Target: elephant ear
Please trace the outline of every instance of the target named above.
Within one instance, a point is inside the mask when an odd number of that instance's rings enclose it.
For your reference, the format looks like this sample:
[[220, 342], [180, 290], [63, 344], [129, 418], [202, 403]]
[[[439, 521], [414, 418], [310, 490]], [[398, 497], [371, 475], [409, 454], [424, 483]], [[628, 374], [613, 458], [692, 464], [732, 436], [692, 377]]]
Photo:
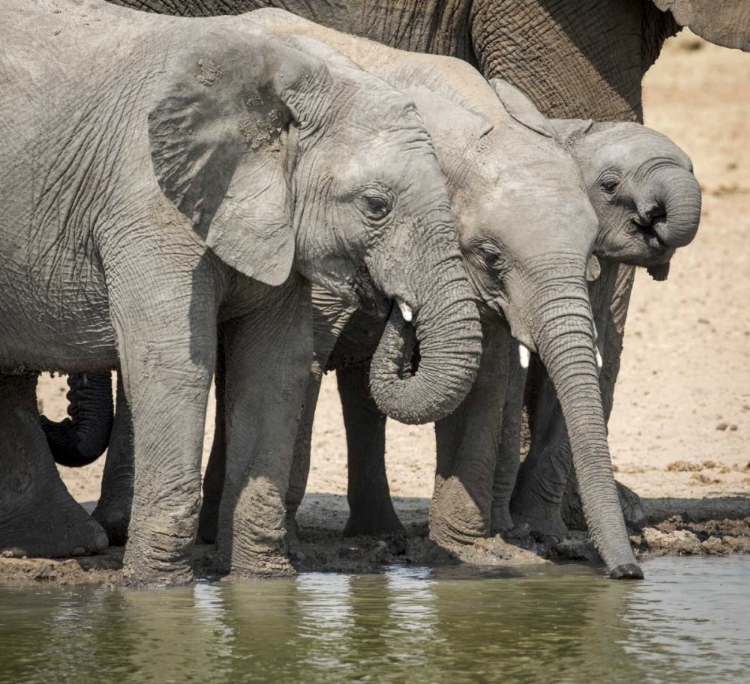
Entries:
[[677, 23], [681, 26], [690, 28], [694, 33], [715, 44], [727, 47], [750, 51], [750, 4], [743, 0], [653, 0], [656, 7], [662, 11], [670, 11]]
[[[314, 125], [314, 120], [306, 119], [302, 84], [306, 93], [317, 83], [324, 93], [328, 73], [320, 61], [266, 37], [221, 34], [210, 36], [180, 60], [180, 66], [168, 71], [159, 96], [148, 117], [151, 160], [162, 193], [191, 221], [195, 231], [220, 259], [243, 274], [270, 285], [279, 285], [287, 279], [293, 263], [295, 246], [289, 181], [298, 138], [297, 129]], [[323, 108], [307, 107], [319, 117]]]
[[549, 119], [548, 122], [554, 137], [560, 144], [564, 148], [569, 151], [577, 145], [580, 140], [588, 134], [594, 125], [594, 121], [587, 119]]
[[547, 119], [532, 102], [530, 98], [517, 88], [504, 80], [496, 78], [489, 81], [499, 99], [510, 116], [521, 124], [538, 133], [547, 137], [554, 137], [554, 133], [550, 127]]

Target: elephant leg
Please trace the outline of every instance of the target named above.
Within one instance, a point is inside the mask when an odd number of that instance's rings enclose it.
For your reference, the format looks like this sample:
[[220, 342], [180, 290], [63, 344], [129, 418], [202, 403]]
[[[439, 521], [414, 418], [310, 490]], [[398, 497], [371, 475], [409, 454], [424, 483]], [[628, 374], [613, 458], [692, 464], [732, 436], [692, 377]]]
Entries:
[[568, 531], [560, 513], [560, 504], [572, 467], [572, 459], [562, 411], [549, 378], [544, 368], [540, 366], [535, 376], [538, 380], [536, 400], [530, 410], [531, 442], [528, 454], [520, 468], [510, 506], [511, 517], [516, 525], [528, 524], [532, 530], [544, 538], [563, 539]]
[[122, 380], [122, 373], [118, 373], [115, 417], [106, 458], [99, 501], [92, 515], [104, 528], [112, 545], [124, 545], [127, 539], [132, 503], [135, 471], [134, 466], [134, 441], [132, 415], [126, 396]]
[[218, 533], [220, 509], [225, 478], [226, 466], [225, 397], [225, 366], [223, 325], [219, 327], [215, 376], [215, 426], [212, 446], [205, 474], [203, 480], [203, 495], [199, 519], [198, 538], [205, 543], [215, 543]]
[[348, 483], [347, 496], [350, 512], [344, 531], [344, 536], [375, 536], [391, 534], [405, 534], [405, 530], [395, 511], [391, 497], [385, 467], [385, 442], [386, 416], [380, 412], [370, 394], [369, 387], [369, 361], [337, 369], [337, 382], [343, 410], [347, 441]]
[[313, 328], [314, 354], [307, 382], [304, 403], [294, 447], [293, 460], [286, 500], [287, 522], [287, 533], [296, 538], [298, 530], [296, 516], [305, 494], [311, 460], [311, 448], [314, 419], [324, 370], [328, 365], [329, 359], [342, 332], [356, 310], [333, 295], [314, 286], [313, 291]]
[[21, 556], [59, 557], [100, 552], [108, 546], [105, 532], [70, 495], [60, 478], [40, 423], [36, 399], [36, 374], [0, 375], [0, 552]]
[[274, 288], [260, 308], [247, 316], [227, 321], [223, 326], [225, 369], [226, 472], [219, 517], [216, 564], [217, 571], [253, 575], [292, 575], [294, 571], [286, 554], [286, 513], [285, 502], [291, 470], [293, 452], [313, 351], [312, 316], [309, 285], [293, 275], [283, 287]]
[[436, 423], [437, 453], [437, 468], [434, 494], [430, 506], [430, 537], [440, 545], [448, 548], [472, 543], [478, 538], [486, 536], [490, 530], [493, 480], [501, 436], [503, 406], [507, 388], [510, 336], [506, 326], [494, 318], [482, 321], [483, 336], [481, 364], [477, 378], [470, 393], [454, 413]]
[[503, 410], [501, 440], [494, 475], [491, 518], [491, 531], [493, 535], [507, 531], [515, 527], [510, 512], [510, 503], [520, 464], [520, 445], [522, 424], [523, 400], [526, 377], [526, 370], [521, 366], [517, 341], [511, 340], [510, 347], [507, 390]]

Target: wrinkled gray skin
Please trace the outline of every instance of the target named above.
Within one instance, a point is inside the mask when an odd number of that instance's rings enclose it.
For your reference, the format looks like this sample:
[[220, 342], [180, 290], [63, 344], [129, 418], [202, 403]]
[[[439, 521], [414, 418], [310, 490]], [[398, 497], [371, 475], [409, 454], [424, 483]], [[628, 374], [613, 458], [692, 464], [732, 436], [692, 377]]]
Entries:
[[[642, 121], [642, 78], [658, 56], [664, 41], [685, 25], [714, 44], [750, 50], [750, 15], [745, 4], [730, 0], [502, 0], [396, 0], [331, 2], [327, 0], [112, 0], [122, 4], [151, 12], [192, 16], [235, 14], [273, 5], [327, 26], [402, 49], [455, 56], [474, 64], [486, 78], [502, 77], [525, 92], [547, 117]], [[597, 319], [600, 344], [608, 350], [600, 378], [605, 417], [610, 414], [635, 268], [614, 262], [602, 262], [602, 277], [590, 283], [590, 298]], [[539, 435], [548, 451], [569, 450], [569, 446], [551, 437], [565, 433], [560, 419], [549, 436]], [[101, 518], [117, 514], [101, 503], [98, 508]], [[105, 500], [116, 502], [116, 510], [123, 508], [115, 492], [108, 492]], [[550, 388], [533, 387], [534, 394], [546, 394]], [[554, 406], [554, 396], [543, 402]]]
[[[579, 120], [551, 120], [550, 124], [565, 147], [570, 150], [580, 166], [600, 224], [595, 251], [604, 273], [612, 273], [609, 264], [618, 263], [645, 267], [656, 280], [666, 280], [670, 260], [677, 248], [685, 246], [693, 240], [699, 226], [701, 206], [701, 192], [688, 156], [664, 135], [636, 124], [593, 123]], [[524, 374], [520, 372], [509, 386], [505, 412], [504, 439], [495, 479], [492, 518], [492, 532], [500, 532], [525, 522], [543, 536], [560, 539], [568, 532], [560, 513], [561, 500], [570, 474], [572, 462], [560, 406], [545, 370], [538, 364], [534, 369], [537, 378], [527, 388], [530, 418], [531, 443], [529, 453], [521, 469], [510, 509], [509, 503], [518, 470], [522, 397], [524, 393]], [[644, 523], [643, 514], [636, 505], [627, 517], [631, 524]], [[602, 357], [613, 352], [599, 341]], [[605, 323], [597, 318], [597, 327]]]
[[[0, 41], [3, 45], [0, 144], [0, 279], [5, 295], [0, 303], [0, 443], [0, 551], [58, 555], [106, 547], [105, 532], [74, 503], [57, 476], [32, 403], [36, 371], [80, 372], [119, 368], [132, 418], [135, 479], [125, 572], [133, 581], [182, 583], [192, 578], [189, 555], [195, 535], [200, 494], [200, 459], [209, 386], [216, 363], [217, 325], [228, 379], [225, 389], [227, 476], [220, 516], [218, 569], [243, 573], [291, 572], [284, 550], [284, 505], [294, 438], [312, 351], [310, 280], [361, 307], [378, 309], [397, 296], [411, 305], [425, 370], [401, 379], [396, 369], [407, 362], [401, 315], [392, 314], [377, 351], [382, 365], [372, 387], [382, 409], [408, 422], [433, 421], [456, 407], [473, 383], [481, 347], [478, 315], [461, 262], [445, 184], [427, 132], [410, 99], [381, 81], [353, 67], [331, 69], [296, 40], [278, 40], [250, 21], [234, 18], [205, 21], [150, 16], [91, 0], [85, 2], [4, 0]], [[409, 262], [419, 254], [420, 270]]]
[[[492, 479], [498, 447], [510, 341], [506, 320], [513, 335], [541, 355], [563, 396], [575, 448], [576, 466], [586, 484], [583, 495], [593, 537], [613, 577], [642, 576], [630, 549], [616, 495], [601, 408], [594, 353], [593, 329], [584, 273], [599, 228], [576, 163], [558, 145], [547, 122], [524, 96], [505, 83], [494, 83], [497, 94], [474, 69], [457, 60], [407, 54], [321, 28], [272, 10], [258, 12], [264, 25], [314, 36], [346, 54], [360, 66], [412, 95], [430, 131], [450, 191], [467, 272], [482, 305], [483, 351], [478, 378], [468, 397], [452, 415], [436, 423], [438, 460], [435, 491], [430, 510], [430, 537], [452, 549], [489, 533]], [[309, 437], [322, 367], [331, 365], [348, 369], [339, 375], [349, 442], [349, 498], [352, 510], [346, 533], [366, 533], [369, 521], [395, 521], [382, 466], [383, 420], [369, 395], [362, 359], [373, 352], [371, 341], [379, 336], [378, 322], [359, 314], [350, 319], [346, 306], [316, 292], [316, 355], [296, 449], [297, 462], [288, 500], [291, 516], [300, 500], [309, 459]], [[201, 536], [210, 539], [215, 531], [215, 508], [221, 480], [220, 455], [215, 448], [204, 487]], [[369, 385], [377, 381], [376, 351], [369, 372]], [[374, 482], [372, 477], [379, 458], [382, 478]], [[371, 418], [379, 422], [374, 435], [370, 432]], [[332, 353], [332, 347], [342, 326], [346, 326]], [[378, 451], [371, 453], [372, 440], [377, 440]]]

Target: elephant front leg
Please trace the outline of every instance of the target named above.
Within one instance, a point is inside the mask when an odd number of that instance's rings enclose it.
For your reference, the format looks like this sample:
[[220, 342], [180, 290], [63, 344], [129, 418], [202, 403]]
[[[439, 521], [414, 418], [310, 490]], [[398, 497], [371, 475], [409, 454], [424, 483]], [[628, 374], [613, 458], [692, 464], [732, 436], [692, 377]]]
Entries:
[[112, 431], [106, 458], [99, 501], [92, 515], [104, 528], [112, 545], [125, 545], [127, 538], [132, 504], [135, 472], [134, 459], [134, 441], [132, 417], [122, 382], [122, 373], [118, 373], [116, 407]]
[[60, 557], [100, 552], [108, 546], [107, 537], [103, 530], [69, 494], [59, 476], [44, 433], [41, 428], [36, 399], [36, 374], [0, 375], [0, 553], [22, 556]]
[[225, 385], [226, 469], [219, 519], [216, 564], [217, 571], [251, 575], [290, 575], [294, 573], [286, 553], [286, 515], [285, 500], [289, 483], [293, 451], [313, 351], [311, 310], [309, 285], [294, 277], [265, 300], [263, 308], [250, 315], [229, 321], [223, 325], [226, 368]]
[[344, 531], [344, 536], [376, 536], [392, 534], [403, 535], [405, 530], [394, 509], [386, 473], [385, 460], [386, 416], [380, 412], [370, 394], [369, 386], [370, 361], [345, 367], [337, 371], [338, 390], [342, 403], [347, 442], [348, 481], [347, 496], [350, 512]]
[[510, 513], [510, 503], [520, 464], [520, 449], [524, 390], [527, 370], [521, 367], [518, 344], [515, 340], [511, 340], [509, 357], [508, 382], [503, 411], [501, 438], [494, 475], [491, 517], [491, 534], [496, 534], [508, 531], [515, 526]]
[[436, 423], [437, 453], [437, 469], [434, 494], [430, 505], [430, 537], [443, 547], [457, 549], [489, 534], [494, 474], [501, 436], [502, 412], [507, 383], [510, 335], [506, 327], [494, 318], [482, 321], [483, 341], [481, 365], [474, 385], [468, 396], [453, 414]]

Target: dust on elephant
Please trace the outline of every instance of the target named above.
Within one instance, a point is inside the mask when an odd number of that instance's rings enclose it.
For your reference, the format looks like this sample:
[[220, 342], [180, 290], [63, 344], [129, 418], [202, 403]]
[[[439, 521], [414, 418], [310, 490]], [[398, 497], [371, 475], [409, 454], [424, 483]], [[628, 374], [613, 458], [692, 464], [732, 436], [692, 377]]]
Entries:
[[[435, 3], [418, 0], [349, 0], [335, 3], [328, 0], [111, 0], [146, 11], [194, 16], [239, 13], [262, 7], [279, 7], [318, 23], [406, 50], [456, 56], [476, 66], [486, 78], [501, 77], [526, 93], [543, 113], [549, 117], [642, 122], [642, 78], [659, 54], [664, 41], [685, 26], [715, 44], [750, 51], [750, 7], [735, 0], [447, 0]], [[600, 378], [605, 414], [608, 419], [620, 363], [625, 322], [634, 276], [634, 267], [606, 261], [601, 278], [590, 283], [590, 296], [601, 342], [608, 350]], [[569, 444], [547, 441], [545, 449], [569, 449]], [[551, 438], [565, 429], [559, 420]]]
[[103, 371], [119, 367], [132, 417], [135, 460], [134, 496], [124, 570], [134, 581], [188, 582], [200, 495], [200, 457], [208, 392], [216, 361], [216, 329], [220, 330], [226, 367], [227, 477], [221, 514], [218, 567], [239, 572], [291, 572], [284, 550], [284, 503], [296, 426], [312, 352], [310, 280], [361, 307], [376, 309], [394, 298], [409, 303], [424, 360], [446, 371], [439, 379], [420, 372], [401, 378], [396, 368], [404, 363], [403, 318], [393, 315], [379, 347], [381, 408], [408, 422], [435, 420], [455, 407], [470, 388], [478, 365], [481, 331], [472, 293], [462, 266], [446, 188], [429, 136], [410, 98], [361, 70], [328, 65], [295, 39], [277, 39], [250, 20], [231, 18], [203, 21], [145, 15], [94, 0], [79, 2], [6, 0], [1, 40], [10, 59], [2, 63], [2, 145], [0, 149], [2, 300], [0, 304], [1, 436], [0, 548], [29, 555], [94, 550], [107, 544], [103, 531], [72, 500], [57, 477], [32, 401], [36, 370]]
[[[606, 273], [613, 273], [610, 264], [625, 264], [646, 268], [657, 281], [666, 279], [674, 251], [692, 242], [699, 227], [701, 207], [701, 191], [688, 156], [665, 135], [634, 123], [594, 123], [589, 120], [551, 120], [549, 124], [562, 144], [572, 153], [581, 168], [600, 226], [595, 252]], [[540, 365], [534, 367], [535, 381], [527, 387], [531, 441], [529, 452], [516, 481], [518, 471], [522, 396], [524, 392], [525, 374], [518, 374], [509, 388], [504, 418], [506, 422], [496, 476], [492, 518], [492, 531], [499, 532], [525, 522], [545, 537], [562, 538], [567, 530], [560, 513], [561, 500], [570, 474], [572, 462], [560, 406], [545, 370]], [[605, 358], [614, 352], [600, 342], [600, 352]]]

